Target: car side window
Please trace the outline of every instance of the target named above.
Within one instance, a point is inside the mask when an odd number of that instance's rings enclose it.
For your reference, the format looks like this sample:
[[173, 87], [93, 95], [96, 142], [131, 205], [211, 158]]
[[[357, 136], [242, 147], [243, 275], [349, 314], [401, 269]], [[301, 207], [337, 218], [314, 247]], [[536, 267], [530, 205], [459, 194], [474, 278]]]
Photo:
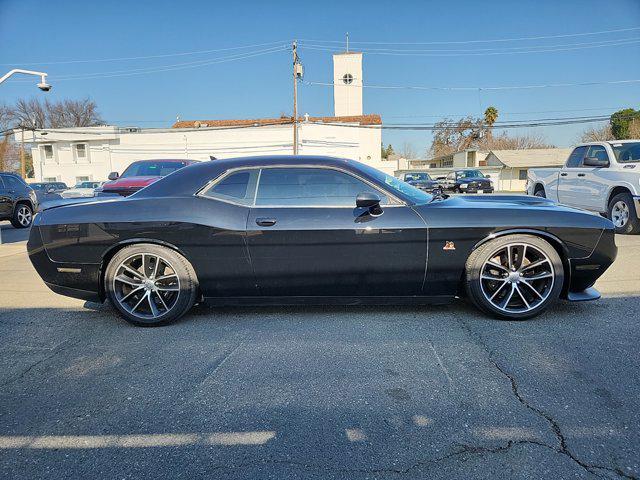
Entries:
[[357, 195], [361, 193], [373, 193], [379, 196], [383, 205], [389, 203], [388, 197], [366, 183], [346, 173], [331, 169], [313, 168], [266, 168], [261, 171], [255, 205], [260, 206], [299, 206], [355, 207]]
[[599, 159], [600, 160], [608, 161], [608, 155], [606, 150], [604, 146], [598, 145], [594, 145], [589, 148], [589, 151], [586, 157], [590, 157]]
[[576, 168], [582, 166], [582, 161], [585, 156], [586, 151], [588, 147], [586, 146], [581, 146], [574, 149], [566, 163], [566, 168]]
[[243, 205], [250, 205], [253, 203], [258, 174], [258, 169], [251, 169], [234, 172], [224, 176], [201, 194], [207, 197], [239, 203]]
[[10, 175], [5, 175], [7, 176], [3, 176], [4, 182], [6, 186], [7, 189], [12, 190], [18, 189], [22, 189], [23, 187], [22, 183], [16, 178]]

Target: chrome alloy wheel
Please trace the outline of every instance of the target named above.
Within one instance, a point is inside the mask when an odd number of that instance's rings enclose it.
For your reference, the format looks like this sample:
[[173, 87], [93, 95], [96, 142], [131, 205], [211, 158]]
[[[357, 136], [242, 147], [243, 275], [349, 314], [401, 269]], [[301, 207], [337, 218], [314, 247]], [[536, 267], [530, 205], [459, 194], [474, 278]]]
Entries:
[[480, 277], [481, 290], [486, 299], [496, 308], [506, 313], [526, 313], [536, 308], [548, 298], [554, 286], [555, 274], [553, 266], [547, 255], [538, 248], [527, 244], [513, 243], [499, 248], [491, 254], [488, 260], [483, 264]]
[[622, 201], [617, 201], [614, 205], [611, 211], [611, 219], [616, 227], [620, 228], [624, 227], [627, 223], [629, 219], [629, 208], [627, 204]]
[[134, 316], [144, 319], [155, 319], [169, 312], [177, 303], [180, 292], [180, 282], [176, 271], [166, 259], [154, 254], [139, 253], [131, 256], [126, 259], [117, 267], [112, 286], [116, 299], [122, 308]]
[[30, 225], [32, 220], [32, 212], [28, 207], [24, 205], [20, 205], [17, 212], [17, 219], [20, 225], [26, 227]]

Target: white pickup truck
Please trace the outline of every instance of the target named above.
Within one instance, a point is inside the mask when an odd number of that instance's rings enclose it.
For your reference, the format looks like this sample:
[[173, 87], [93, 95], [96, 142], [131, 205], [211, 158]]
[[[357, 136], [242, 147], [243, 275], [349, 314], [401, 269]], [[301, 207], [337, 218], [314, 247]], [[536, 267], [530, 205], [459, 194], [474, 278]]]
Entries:
[[592, 211], [605, 215], [614, 223], [617, 233], [632, 234], [640, 233], [640, 140], [624, 140], [620, 141], [598, 142], [587, 143], [576, 146], [562, 168], [542, 168], [529, 170], [527, 182], [527, 194], [548, 198], [562, 204]]

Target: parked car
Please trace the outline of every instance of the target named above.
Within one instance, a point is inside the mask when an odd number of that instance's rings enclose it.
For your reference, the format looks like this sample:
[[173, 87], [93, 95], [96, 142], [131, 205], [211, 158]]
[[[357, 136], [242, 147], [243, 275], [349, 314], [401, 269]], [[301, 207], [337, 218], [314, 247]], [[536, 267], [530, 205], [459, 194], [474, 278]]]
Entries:
[[83, 181], [77, 183], [74, 187], [64, 191], [60, 194], [62, 198], [76, 198], [93, 197], [96, 189], [101, 186], [105, 182], [87, 181]]
[[194, 160], [188, 160], [171, 159], [167, 160], [148, 160], [136, 161], [129, 165], [121, 175], [116, 172], [111, 172], [108, 177], [109, 181], [104, 184], [96, 193], [113, 194], [124, 196], [130, 195], [165, 176], [185, 166], [190, 165], [197, 162]]
[[33, 217], [38, 205], [37, 197], [33, 189], [18, 175], [6, 172], [0, 172], [0, 221], [9, 220], [15, 228], [28, 228], [32, 223]]
[[49, 194], [54, 193], [60, 193], [70, 188], [63, 182], [40, 182], [36, 183], [32, 183], [28, 185], [36, 192], [41, 192]]
[[64, 182], [39, 182], [28, 184], [35, 192], [39, 203], [44, 203], [42, 202], [56, 200], [61, 198], [61, 193], [69, 188]]
[[408, 172], [403, 175], [403, 180], [413, 186], [427, 192], [431, 193], [433, 189], [439, 186], [439, 184], [437, 180], [432, 179], [430, 175], [426, 172]]
[[616, 258], [613, 224], [607, 219], [538, 198], [523, 196], [433, 196], [372, 167], [351, 160], [309, 156], [270, 156], [203, 162], [183, 168], [129, 197], [109, 201], [60, 206], [46, 209], [36, 218], [27, 247], [33, 265], [53, 292], [96, 302], [109, 299], [121, 316], [133, 324], [150, 326], [166, 324], [183, 316], [197, 300], [218, 304], [342, 304], [447, 303], [466, 293], [481, 310], [499, 318], [526, 319], [545, 311], [560, 297], [573, 301], [598, 299], [600, 294], [591, 287]]
[[617, 233], [626, 234], [640, 234], [640, 140], [623, 140], [619, 141], [585, 143], [576, 146], [562, 168], [550, 168], [530, 169], [528, 175], [527, 194], [548, 198], [559, 203], [592, 211], [604, 215], [614, 223]]
[[462, 169], [449, 173], [441, 182], [441, 186], [445, 192], [456, 193], [493, 193], [494, 189], [492, 181], [479, 170], [473, 169]]

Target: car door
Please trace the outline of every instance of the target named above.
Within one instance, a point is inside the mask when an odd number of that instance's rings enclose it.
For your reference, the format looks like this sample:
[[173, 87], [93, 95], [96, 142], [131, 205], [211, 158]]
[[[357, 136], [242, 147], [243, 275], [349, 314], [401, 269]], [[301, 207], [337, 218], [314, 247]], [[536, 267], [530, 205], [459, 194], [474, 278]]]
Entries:
[[[426, 269], [427, 231], [424, 220], [409, 207], [376, 186], [348, 172], [329, 167], [264, 167], [260, 173], [255, 203], [250, 212], [247, 223], [247, 241], [257, 284], [263, 296], [336, 296], [345, 297], [415, 295], [420, 293]], [[381, 199], [382, 214], [373, 216], [367, 209], [355, 207], [356, 195], [366, 192], [376, 193]]]
[[[586, 166], [583, 164], [577, 176], [583, 180], [580, 186], [581, 198], [581, 204], [583, 207], [593, 211], [605, 211], [606, 207], [605, 205], [610, 185], [608, 178], [609, 166], [603, 167], [598, 167]], [[609, 155], [604, 145], [591, 145], [586, 153], [585, 158], [593, 157], [610, 163]]]
[[564, 204], [574, 206], [580, 206], [582, 201], [582, 196], [584, 195], [583, 178], [585, 173], [582, 167], [582, 163], [589, 146], [580, 146], [575, 148], [569, 157], [565, 165], [561, 170], [559, 174], [558, 185], [558, 202]]
[[3, 180], [4, 176], [0, 174], [0, 218], [9, 218], [12, 214], [12, 198], [7, 189]]

